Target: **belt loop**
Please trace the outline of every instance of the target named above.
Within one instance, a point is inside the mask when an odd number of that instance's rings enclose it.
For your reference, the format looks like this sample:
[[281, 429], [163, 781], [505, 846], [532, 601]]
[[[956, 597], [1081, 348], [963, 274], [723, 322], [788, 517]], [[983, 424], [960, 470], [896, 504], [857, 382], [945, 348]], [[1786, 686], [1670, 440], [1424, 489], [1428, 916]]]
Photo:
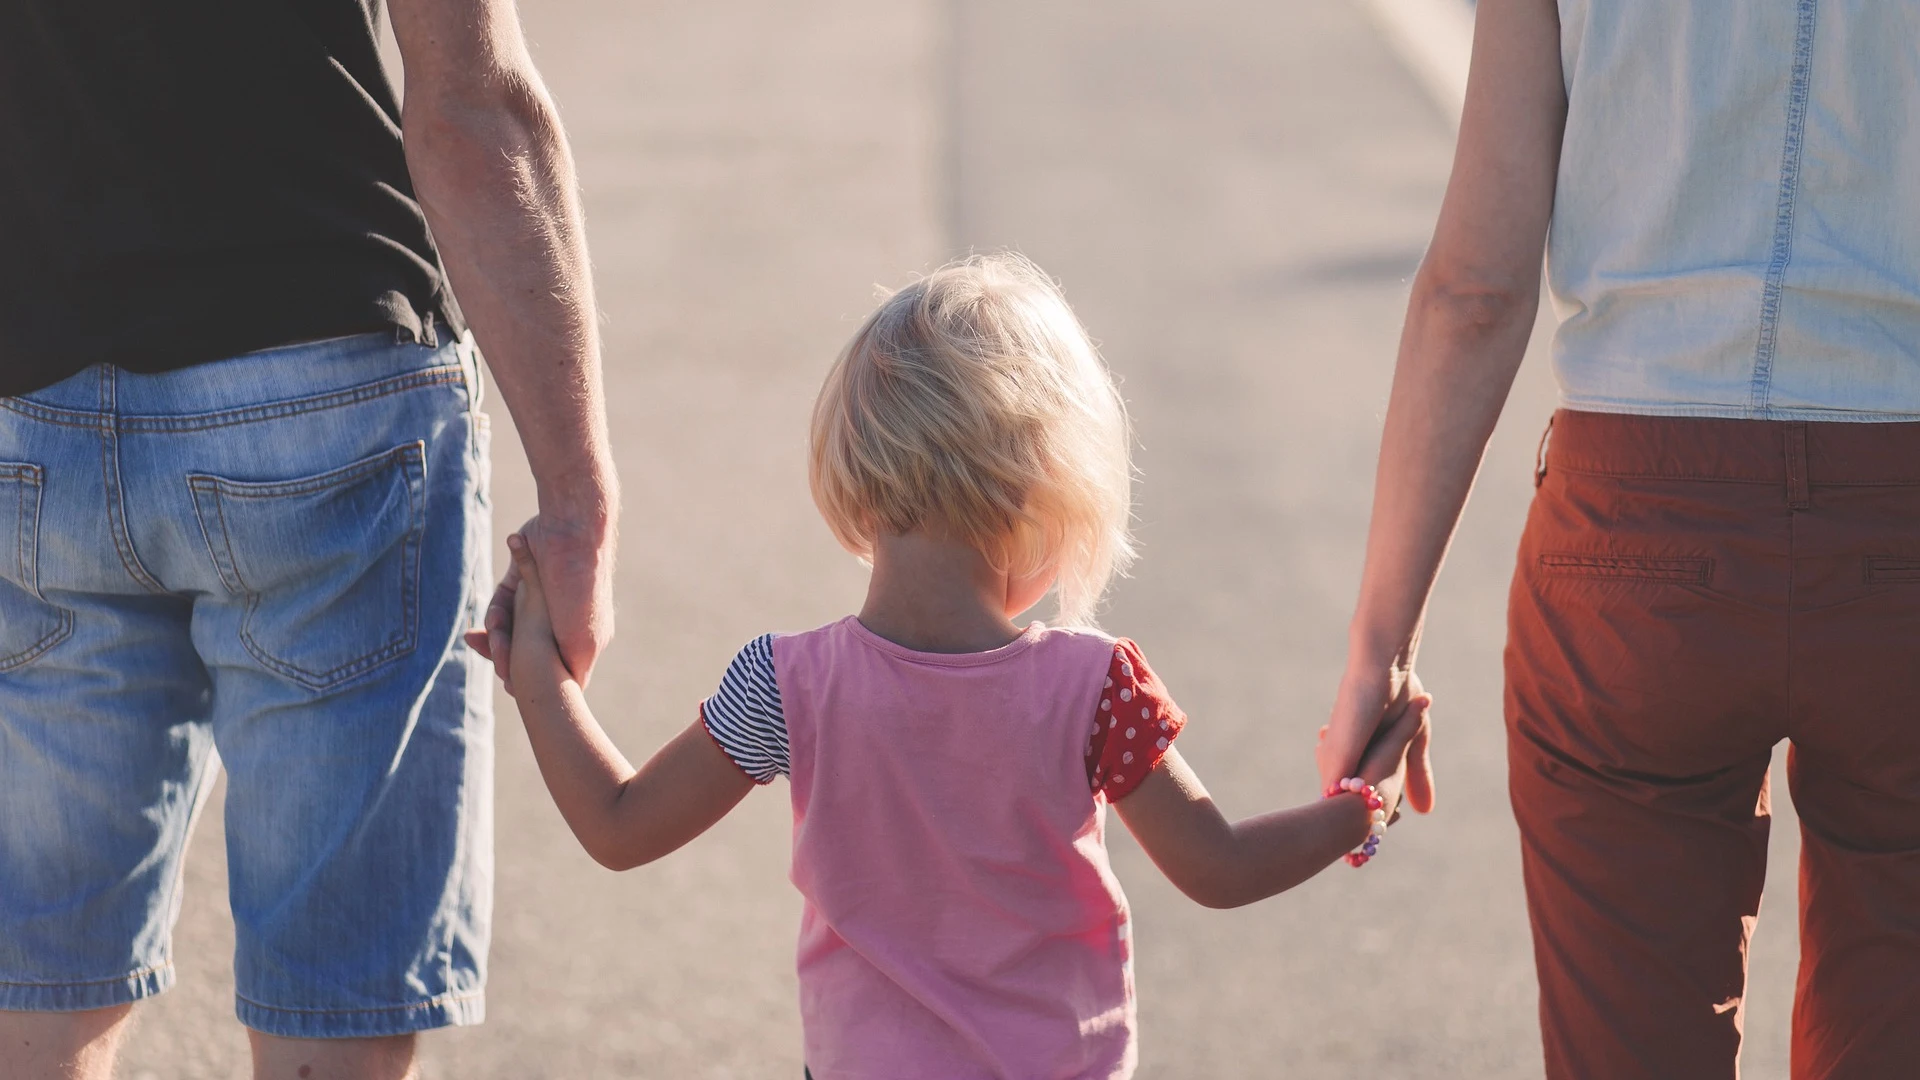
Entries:
[[1539, 442], [1536, 455], [1535, 482], [1536, 489], [1542, 485], [1547, 474], [1547, 451], [1557, 413], [1551, 414]]
[[470, 395], [470, 409], [481, 410], [485, 397], [485, 380], [478, 351], [474, 343], [471, 328], [456, 338], [455, 349]]
[[1795, 423], [1786, 428], [1785, 457], [1788, 505], [1792, 510], [1809, 509], [1811, 504], [1808, 470], [1807, 437], [1807, 427], [1805, 423]]

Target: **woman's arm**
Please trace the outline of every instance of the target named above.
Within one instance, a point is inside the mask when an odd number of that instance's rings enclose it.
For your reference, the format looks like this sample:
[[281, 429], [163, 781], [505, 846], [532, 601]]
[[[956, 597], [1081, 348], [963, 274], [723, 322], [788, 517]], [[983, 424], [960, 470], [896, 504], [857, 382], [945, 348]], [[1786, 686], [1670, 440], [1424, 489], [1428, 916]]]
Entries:
[[[1360, 798], [1340, 796], [1229, 823], [1177, 750], [1170, 747], [1144, 781], [1113, 806], [1152, 860], [1175, 886], [1196, 902], [1211, 908], [1231, 908], [1253, 903], [1292, 888], [1316, 874], [1365, 841], [1371, 826], [1370, 812]], [[1424, 738], [1430, 699], [1420, 696], [1372, 743], [1356, 773], [1376, 786], [1391, 818], [1398, 804], [1410, 745]]]
[[507, 541], [519, 574], [509, 652], [513, 671], [513, 690], [540, 771], [552, 798], [580, 843], [596, 861], [613, 870], [626, 870], [665, 856], [700, 835], [732, 810], [755, 785], [716, 744], [697, 720], [635, 771], [592, 716], [579, 683], [572, 678], [554, 640], [538, 569], [524, 539], [516, 533]]
[[[1537, 311], [1541, 260], [1552, 208], [1565, 108], [1557, 10], [1552, 0], [1480, 0], [1471, 70], [1453, 170], [1430, 248], [1414, 280], [1384, 427], [1360, 594], [1352, 622], [1347, 670], [1317, 757], [1324, 781], [1349, 775], [1385, 714], [1419, 691], [1412, 675], [1426, 602], [1527, 344]], [[1432, 804], [1431, 772], [1423, 744], [1415, 750], [1406, 785], [1409, 803], [1424, 813]]]

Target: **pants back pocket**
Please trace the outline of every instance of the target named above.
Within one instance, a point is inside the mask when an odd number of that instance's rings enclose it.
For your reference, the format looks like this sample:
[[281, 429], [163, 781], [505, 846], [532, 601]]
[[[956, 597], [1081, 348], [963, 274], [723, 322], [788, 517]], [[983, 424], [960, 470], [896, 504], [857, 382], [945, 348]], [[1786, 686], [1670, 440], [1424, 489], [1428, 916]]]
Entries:
[[1705, 584], [1711, 579], [1712, 561], [1703, 557], [1656, 557], [1570, 552], [1547, 552], [1539, 556], [1539, 567], [1548, 576], [1673, 582], [1691, 584]]
[[1920, 583], [1920, 558], [1876, 556], [1866, 558], [1864, 562], [1864, 575], [1867, 584], [1911, 584]]
[[52, 648], [72, 632], [72, 614], [49, 603], [39, 593], [38, 560], [39, 523], [43, 473], [38, 465], [22, 463], [0, 463], [0, 673], [21, 667]]
[[225, 589], [245, 605], [240, 632], [245, 649], [262, 665], [309, 689], [324, 690], [362, 676], [414, 650], [418, 641], [420, 557], [425, 525], [425, 444], [417, 441], [316, 476], [277, 482], [240, 481], [204, 474], [188, 476], [198, 520]]

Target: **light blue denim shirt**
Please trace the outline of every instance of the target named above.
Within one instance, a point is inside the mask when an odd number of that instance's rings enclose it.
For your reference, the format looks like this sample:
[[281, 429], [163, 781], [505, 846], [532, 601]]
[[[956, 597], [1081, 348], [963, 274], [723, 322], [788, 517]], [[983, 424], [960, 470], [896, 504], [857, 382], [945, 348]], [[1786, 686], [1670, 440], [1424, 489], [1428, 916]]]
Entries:
[[1568, 111], [1548, 253], [1548, 283], [1559, 318], [1553, 360], [1565, 407], [1603, 412], [1780, 419], [1875, 421], [1920, 419], [1920, 0], [1559, 0]]

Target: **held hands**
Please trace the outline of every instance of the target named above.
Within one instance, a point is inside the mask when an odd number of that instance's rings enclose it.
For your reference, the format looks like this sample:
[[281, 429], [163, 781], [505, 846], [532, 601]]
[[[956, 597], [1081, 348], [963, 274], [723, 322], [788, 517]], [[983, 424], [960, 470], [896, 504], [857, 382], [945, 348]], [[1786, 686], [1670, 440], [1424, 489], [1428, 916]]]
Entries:
[[1329, 723], [1321, 728], [1315, 755], [1323, 785], [1358, 774], [1379, 785], [1366, 768], [1376, 750], [1413, 713], [1418, 713], [1416, 726], [1411, 729], [1402, 750], [1403, 780], [1396, 781], [1394, 794], [1397, 801], [1403, 786], [1407, 804], [1419, 813], [1428, 813], [1433, 806], [1433, 780], [1430, 756], [1430, 696], [1425, 694], [1417, 675], [1405, 668], [1380, 668], [1349, 672], [1342, 685]]
[[557, 641], [542, 572], [526, 537], [514, 532], [506, 541], [513, 562], [488, 612], [488, 629], [467, 632], [467, 643], [496, 663], [509, 693], [536, 691], [540, 687], [555, 686], [573, 677]]
[[1382, 726], [1365, 750], [1355, 775], [1373, 785], [1383, 802], [1390, 823], [1397, 819], [1403, 793], [1409, 789], [1409, 760], [1416, 748], [1423, 758], [1430, 730], [1429, 715], [1432, 699], [1430, 695], [1418, 693], [1401, 708], [1393, 719]]
[[[527, 549], [527, 566], [536, 558], [544, 574], [545, 612], [552, 628], [551, 635], [568, 670], [585, 686], [598, 656], [614, 635], [611, 579], [614, 544], [610, 532], [568, 522], [557, 515], [542, 513], [529, 520], [509, 541], [510, 550], [516, 537]], [[517, 614], [517, 595], [526, 570], [517, 554], [493, 595], [485, 615], [483, 629], [468, 632], [465, 641], [483, 657], [490, 660], [511, 694], [513, 686], [511, 647]]]

